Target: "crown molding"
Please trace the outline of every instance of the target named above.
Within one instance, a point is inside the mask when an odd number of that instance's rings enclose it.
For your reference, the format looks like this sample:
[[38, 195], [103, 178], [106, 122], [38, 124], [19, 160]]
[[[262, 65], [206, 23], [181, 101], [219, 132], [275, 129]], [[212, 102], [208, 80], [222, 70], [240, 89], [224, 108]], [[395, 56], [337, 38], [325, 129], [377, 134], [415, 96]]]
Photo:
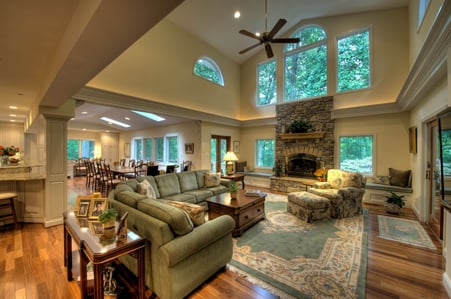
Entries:
[[358, 107], [338, 109], [332, 110], [331, 114], [331, 118], [334, 119], [351, 117], [364, 116], [395, 113], [402, 112], [402, 110], [397, 103], [388, 103], [384, 104], [371, 105]]
[[241, 122], [238, 120], [217, 115], [185, 108], [144, 99], [127, 95], [85, 86], [73, 96], [73, 99], [86, 101], [87, 102], [102, 105], [133, 110], [138, 110], [175, 116], [193, 120], [197, 120], [231, 126], [240, 127]]

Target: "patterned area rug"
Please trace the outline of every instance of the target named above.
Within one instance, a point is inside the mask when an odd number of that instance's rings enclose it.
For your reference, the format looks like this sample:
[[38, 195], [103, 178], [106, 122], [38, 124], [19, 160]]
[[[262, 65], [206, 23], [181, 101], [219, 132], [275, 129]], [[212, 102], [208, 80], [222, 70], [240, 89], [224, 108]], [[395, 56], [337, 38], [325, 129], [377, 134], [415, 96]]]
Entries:
[[230, 270], [239, 272], [249, 280], [260, 285], [282, 298], [365, 298], [365, 286], [367, 262], [367, 242], [368, 232], [367, 210], [363, 215], [350, 218], [316, 222], [312, 224], [308, 224], [287, 212], [287, 196], [268, 194], [265, 204], [266, 218], [249, 229], [240, 237], [234, 239], [234, 249], [233, 258], [229, 265]]
[[436, 250], [436, 246], [433, 243], [429, 236], [422, 226], [418, 221], [397, 218], [388, 216], [378, 215], [379, 238], [382, 238], [394, 241], [396, 241], [416, 246], [432, 249]]

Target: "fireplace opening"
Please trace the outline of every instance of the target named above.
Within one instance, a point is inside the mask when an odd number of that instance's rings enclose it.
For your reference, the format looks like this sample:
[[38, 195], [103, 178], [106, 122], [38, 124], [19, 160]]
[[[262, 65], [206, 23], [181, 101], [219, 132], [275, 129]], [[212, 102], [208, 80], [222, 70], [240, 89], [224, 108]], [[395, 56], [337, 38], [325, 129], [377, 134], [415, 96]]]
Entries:
[[295, 177], [314, 177], [314, 173], [317, 168], [319, 168], [319, 161], [318, 157], [309, 154], [301, 153], [302, 154], [297, 154], [289, 156], [288, 158], [287, 175]]

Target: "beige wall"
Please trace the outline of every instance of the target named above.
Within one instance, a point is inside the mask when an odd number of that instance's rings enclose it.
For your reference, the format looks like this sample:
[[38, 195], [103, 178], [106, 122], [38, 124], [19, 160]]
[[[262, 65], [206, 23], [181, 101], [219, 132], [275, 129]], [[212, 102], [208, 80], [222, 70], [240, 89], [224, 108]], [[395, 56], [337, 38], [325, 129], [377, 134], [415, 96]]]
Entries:
[[[408, 54], [408, 12], [406, 8], [397, 8], [399, 9], [384, 10], [353, 15], [340, 16], [301, 21], [290, 33], [307, 24], [317, 24], [324, 28], [329, 37], [328, 48], [328, 94], [334, 96], [334, 105], [335, 109], [383, 103], [394, 102], [406, 78], [409, 69]], [[335, 76], [336, 72], [334, 51], [336, 38], [345, 34], [370, 27], [371, 35], [372, 82], [371, 87], [367, 90], [337, 94], [334, 92], [336, 83]], [[274, 106], [256, 108], [255, 104], [256, 86], [256, 64], [265, 61], [264, 51], [259, 53], [241, 65], [241, 116], [243, 120], [275, 116]], [[277, 45], [273, 47], [278, 67], [278, 102], [282, 102], [283, 92], [283, 47]]]
[[[173, 105], [233, 118], [239, 118], [240, 110], [239, 94], [240, 82], [239, 66], [219, 53], [218, 51], [185, 32], [169, 21], [164, 20], [154, 27], [86, 85], [93, 87]], [[220, 86], [193, 74], [194, 64], [201, 56], [207, 56], [213, 59], [221, 69], [224, 78], [225, 86]]]
[[240, 161], [247, 161], [247, 164], [249, 171], [255, 171], [259, 172], [272, 173], [272, 169], [264, 168], [256, 168], [256, 139], [275, 139], [275, 126], [260, 126], [258, 127], [245, 127], [241, 129], [241, 133], [240, 152], [239, 156]]

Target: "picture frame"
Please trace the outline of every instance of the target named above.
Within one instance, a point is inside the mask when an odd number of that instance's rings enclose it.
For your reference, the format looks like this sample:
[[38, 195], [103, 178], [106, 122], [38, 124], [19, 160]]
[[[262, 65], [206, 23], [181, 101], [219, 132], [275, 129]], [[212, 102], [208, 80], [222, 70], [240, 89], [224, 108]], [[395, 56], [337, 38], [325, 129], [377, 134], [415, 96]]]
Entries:
[[96, 220], [104, 210], [108, 208], [107, 203], [107, 198], [94, 197], [96, 198], [92, 198], [91, 201], [88, 218], [91, 219]]
[[415, 154], [417, 153], [417, 127], [410, 127], [409, 130], [409, 152]]
[[194, 152], [194, 143], [185, 143], [185, 154], [193, 154]]
[[89, 196], [79, 195], [78, 197], [77, 195], [76, 202], [74, 208], [74, 215], [77, 217], [88, 217], [89, 212], [91, 204], [91, 196]]
[[104, 228], [102, 223], [98, 221], [89, 221], [89, 225], [91, 232], [95, 235], [100, 236], [104, 234]]
[[239, 153], [240, 151], [240, 142], [238, 141], [233, 141], [233, 152], [235, 153]]

